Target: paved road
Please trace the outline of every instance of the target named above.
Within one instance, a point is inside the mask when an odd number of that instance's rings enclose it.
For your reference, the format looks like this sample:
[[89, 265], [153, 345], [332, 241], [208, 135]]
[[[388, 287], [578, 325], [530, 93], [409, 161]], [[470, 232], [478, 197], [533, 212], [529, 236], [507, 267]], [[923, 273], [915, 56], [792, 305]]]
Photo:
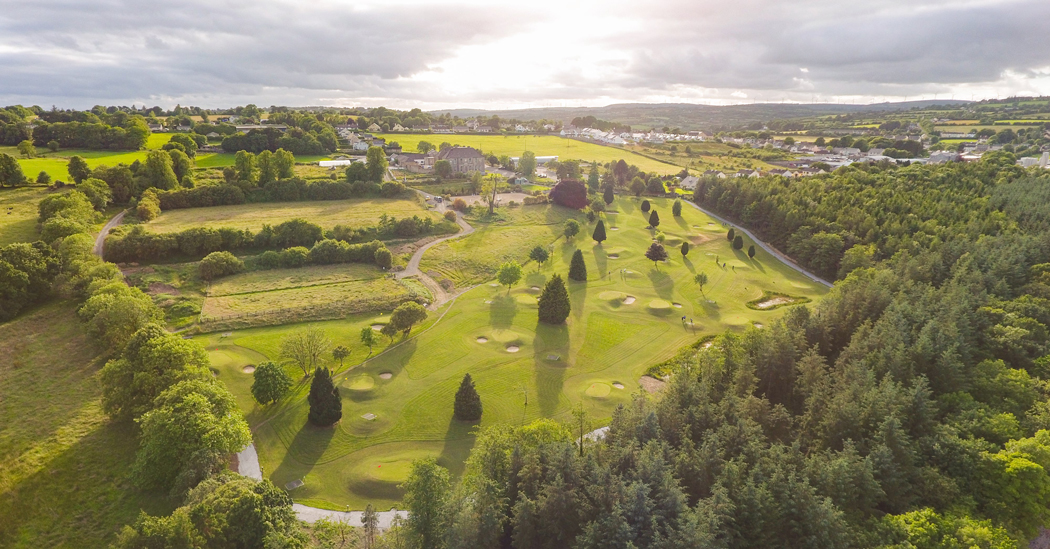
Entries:
[[126, 210], [120, 212], [106, 223], [96, 239], [93, 250], [94, 254], [101, 258], [103, 257], [104, 244], [105, 238], [112, 229], [114, 227], [120, 223], [127, 212]]
[[832, 283], [810, 272], [799, 265], [793, 260], [779, 251], [755, 237], [748, 229], [741, 227], [702, 207], [690, 200], [683, 200], [688, 204], [717, 220], [736, 230], [745, 234], [761, 248], [770, 254], [779, 259], [788, 266], [814, 281], [827, 287], [833, 287]]

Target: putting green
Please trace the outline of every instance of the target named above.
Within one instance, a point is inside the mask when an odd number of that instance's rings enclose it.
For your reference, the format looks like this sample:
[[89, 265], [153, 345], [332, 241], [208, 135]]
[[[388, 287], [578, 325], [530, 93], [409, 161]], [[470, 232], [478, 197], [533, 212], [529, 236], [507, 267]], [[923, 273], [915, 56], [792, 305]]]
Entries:
[[[726, 330], [741, 332], [782, 317], [788, 309], [754, 310], [745, 305], [770, 290], [818, 300], [826, 291], [761, 251], [752, 261], [714, 230], [685, 257], [669, 248], [669, 261], [655, 265], [643, 256], [652, 240], [635, 198], [620, 198], [615, 203], [619, 231], [609, 233], [605, 251], [583, 237], [568, 241], [559, 234], [567, 216], [554, 206], [525, 206], [507, 210], [511, 223], [493, 224], [461, 250], [432, 247], [423, 258], [453, 252], [481, 259], [498, 256], [510, 246], [499, 237], [506, 232], [523, 231], [521, 255], [536, 245], [551, 246], [551, 259], [546, 265], [525, 264], [524, 279], [513, 287], [491, 286], [488, 278], [436, 312], [406, 340], [384, 337], [372, 351], [359, 343], [360, 329], [387, 322], [389, 315], [364, 315], [343, 320], [240, 330], [222, 342], [225, 354], [216, 351], [219, 334], [199, 336], [217, 361], [234, 368], [280, 357], [280, 339], [306, 326], [322, 326], [335, 344], [353, 350], [338, 378], [343, 405], [343, 420], [333, 429], [316, 429], [307, 425], [309, 383], [294, 366], [286, 367], [298, 384], [285, 399], [263, 408], [250, 398], [251, 376], [219, 365], [220, 378], [231, 386], [252, 427], [263, 470], [278, 485], [301, 478], [307, 483], [293, 494], [300, 503], [331, 508], [395, 505], [402, 495], [398, 487], [411, 460], [432, 455], [457, 476], [474, 443], [474, 429], [497, 425], [519, 425], [542, 417], [571, 422], [573, 407], [582, 404], [590, 424], [606, 425], [618, 405], [629, 403], [637, 381], [649, 366], [672, 357], [681, 347]], [[568, 284], [571, 311], [565, 324], [554, 326], [537, 323], [534, 287], [542, 288], [555, 272], [564, 277], [575, 250], [582, 250], [589, 275], [588, 282]], [[455, 394], [465, 374], [472, 376], [485, 409], [480, 423], [461, 423], [451, 418]], [[668, 212], [659, 229], [670, 238], [687, 238], [711, 219], [692, 208], [684, 208], [682, 218], [670, 217], [670, 200], [649, 199], [661, 213]], [[707, 253], [747, 265], [748, 269], [721, 269]], [[699, 271], [709, 275], [702, 294], [692, 279]], [[620, 260], [609, 260], [606, 254], [619, 248]], [[584, 223], [580, 234], [593, 230], [593, 224]], [[339, 365], [326, 354], [323, 365]], [[695, 319], [693, 324], [680, 322], [682, 315]], [[613, 389], [614, 379], [628, 387]], [[393, 377], [375, 382], [385, 372]]]
[[365, 374], [350, 377], [343, 385], [354, 391], [367, 391], [372, 389], [375, 385], [375, 380], [371, 375]]
[[589, 397], [599, 399], [603, 399], [609, 396], [611, 392], [611, 387], [609, 384], [601, 382], [594, 382], [589, 385], [585, 391], [585, 394]]

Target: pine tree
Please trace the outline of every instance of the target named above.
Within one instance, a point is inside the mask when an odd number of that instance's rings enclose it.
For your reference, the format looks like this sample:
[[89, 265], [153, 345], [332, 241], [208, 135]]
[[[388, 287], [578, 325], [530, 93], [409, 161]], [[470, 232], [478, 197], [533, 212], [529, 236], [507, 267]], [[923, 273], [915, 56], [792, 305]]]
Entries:
[[567, 290], [563, 280], [558, 274], [554, 274], [546, 284], [542, 293], [538, 301], [538, 317], [540, 322], [551, 324], [560, 324], [564, 322], [569, 315], [571, 307]]
[[756, 250], [754, 245], [753, 244], [749, 246], [748, 251], [748, 257], [750, 258], [754, 258], [756, 254]]
[[482, 403], [476, 389], [473, 380], [468, 372], [464, 377], [456, 394], [454, 404], [454, 418], [461, 421], [476, 421], [480, 420], [483, 412]]
[[672, 215], [675, 217], [680, 217], [682, 210], [682, 203], [680, 199], [676, 199], [672, 206]]
[[582, 252], [581, 250], [577, 249], [572, 256], [568, 278], [574, 281], [585, 282], [587, 278], [587, 271]]
[[614, 195], [612, 186], [610, 185], [605, 188], [603, 195], [603, 200], [607, 205], [611, 205], [614, 199]]
[[734, 240], [735, 232], [734, 228], [730, 228], [727, 234], [727, 240], [731, 242]]
[[331, 371], [327, 368], [317, 367], [311, 385], [308, 400], [310, 407], [308, 418], [309, 422], [314, 425], [324, 427], [331, 426], [342, 418], [342, 405], [340, 395], [331, 378]]
[[598, 220], [597, 224], [592, 235], [592, 239], [601, 244], [607, 238], [605, 226], [603, 220]]
[[643, 213], [647, 213], [650, 211], [651, 205], [649, 201], [647, 200], [643, 200], [641, 204], [641, 210]]
[[681, 254], [682, 254], [684, 258], [689, 253], [690, 249], [689, 243], [688, 241], [684, 241], [681, 246]]
[[743, 241], [742, 237], [738, 235], [734, 237], [733, 244], [733, 248], [739, 250], [743, 248]]
[[658, 227], [660, 223], [660, 219], [658, 213], [654, 208], [651, 213], [649, 219], [649, 225], [653, 228]]

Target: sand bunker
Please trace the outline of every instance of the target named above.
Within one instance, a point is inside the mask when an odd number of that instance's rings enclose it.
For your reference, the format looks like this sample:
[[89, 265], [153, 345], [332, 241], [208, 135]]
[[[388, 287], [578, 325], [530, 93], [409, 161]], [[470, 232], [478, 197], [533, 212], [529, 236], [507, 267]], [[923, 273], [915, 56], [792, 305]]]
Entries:
[[617, 231], [620, 229], [617, 227], [611, 227], [610, 230], [613, 231]]
[[682, 304], [677, 302], [675, 302], [672, 304], [674, 308], [682, 308]]
[[611, 253], [607, 255], [608, 260], [609, 259], [617, 259], [619, 258], [619, 254], [613, 253]]
[[383, 329], [384, 325], [380, 324], [374, 324], [370, 327], [375, 331], [380, 331]]
[[484, 344], [482, 343], [487, 343], [488, 339], [486, 337], [480, 336], [482, 337], [477, 337], [476, 341], [479, 343]]
[[514, 345], [511, 345], [506, 347], [506, 351], [510, 353], [515, 353], [519, 351], [520, 350], [518, 346]]
[[624, 298], [623, 303], [627, 305], [629, 305], [635, 303], [636, 299], [636, 297], [628, 295]]
[[620, 390], [624, 389], [624, 385], [623, 384], [618, 382], [615, 382], [612, 384], [613, 388]]
[[387, 380], [392, 379], [393, 375], [391, 372], [383, 372], [379, 374], [379, 377], [384, 380]]
[[777, 296], [770, 299], [765, 300], [755, 304], [755, 307], [759, 309], [766, 309], [794, 302], [794, 299], [787, 297], [781, 296]]
[[242, 372], [246, 374], [253, 374], [256, 368], [252, 365], [247, 365], [242, 368]]

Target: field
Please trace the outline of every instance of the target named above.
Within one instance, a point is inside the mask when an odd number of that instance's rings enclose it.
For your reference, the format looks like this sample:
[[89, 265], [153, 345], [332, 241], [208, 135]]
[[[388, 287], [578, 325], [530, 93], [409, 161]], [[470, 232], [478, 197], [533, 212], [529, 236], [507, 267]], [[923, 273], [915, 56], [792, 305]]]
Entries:
[[[671, 260], [656, 267], [642, 255], [654, 237], [639, 210], [638, 199], [617, 199], [607, 217], [609, 239], [599, 247], [588, 238], [594, 226], [586, 223], [574, 242], [557, 237], [559, 224], [571, 214], [558, 207], [532, 206], [509, 211], [505, 222], [478, 225], [456, 253], [477, 257], [476, 266], [447, 263], [467, 284], [479, 280], [470, 270], [487, 268], [509, 248], [521, 256], [534, 244], [553, 245], [554, 257], [548, 266], [525, 265], [525, 279], [509, 291], [486, 281], [435, 312], [411, 337], [362, 363], [370, 352], [357, 341], [360, 329], [381, 324], [384, 316], [363, 315], [312, 324], [326, 329], [335, 345], [347, 345], [354, 351], [336, 377], [343, 397], [343, 420], [333, 429], [306, 427], [305, 381], [279, 404], [265, 408], [255, 405], [247, 394], [251, 376], [242, 369], [266, 358], [277, 359], [280, 338], [303, 325], [256, 328], [195, 336], [207, 347], [218, 374], [234, 390], [251, 424], [265, 474], [280, 486], [301, 478], [306, 484], [291, 493], [298, 502], [329, 508], [361, 508], [368, 502], [384, 508], [396, 502], [411, 460], [431, 454], [457, 475], [473, 444], [472, 425], [451, 420], [452, 398], [464, 372], [475, 378], [485, 409], [480, 425], [520, 424], [543, 416], [567, 421], [571, 407], [582, 402], [592, 428], [606, 423], [617, 405], [628, 402], [645, 370], [706, 335], [759, 326], [783, 315], [785, 309], [752, 310], [746, 304], [768, 291], [817, 300], [826, 290], [762, 252], [753, 260], [730, 247], [721, 225], [687, 205], [681, 218], [671, 218], [669, 200], [651, 200], [664, 217], [662, 228]], [[589, 273], [588, 283], [569, 283], [572, 312], [565, 326], [549, 326], [536, 323], [537, 291], [554, 272], [564, 274], [575, 249], [582, 248]], [[702, 294], [691, 278], [701, 270], [711, 277]], [[685, 259], [676, 246], [685, 238], [695, 246]], [[456, 248], [428, 250], [426, 264]], [[292, 365], [287, 367], [297, 380], [303, 377]], [[527, 228], [527, 237], [512, 232]]]
[[153, 514], [169, 513], [163, 494], [143, 493], [131, 487], [126, 477], [136, 448], [136, 437], [129, 427], [112, 425], [100, 409], [99, 389], [94, 376], [103, 363], [78, 322], [71, 302], [53, 302], [0, 327], [0, 346], [6, 358], [0, 361], [0, 447], [0, 497], [0, 546], [9, 548], [66, 547], [108, 547], [120, 527], [135, 520], [141, 508]]
[[681, 167], [667, 164], [618, 148], [553, 136], [518, 135], [496, 136], [453, 134], [383, 134], [378, 137], [398, 142], [406, 152], [416, 151], [419, 141], [427, 141], [436, 146], [446, 141], [455, 145], [469, 146], [480, 149], [486, 154], [520, 156], [526, 150], [531, 150], [538, 156], [559, 156], [559, 160], [577, 159], [588, 162], [593, 161], [604, 163], [624, 159], [627, 163], [636, 165], [643, 171], [665, 175], [681, 172]]
[[9, 188], [0, 190], [0, 246], [18, 242], [27, 242], [36, 240], [39, 236], [37, 229], [38, 203], [47, 195], [47, 191], [42, 188]]
[[167, 211], [146, 225], [150, 231], [159, 233], [176, 232], [189, 228], [206, 226], [217, 227], [229, 227], [259, 231], [264, 224], [275, 225], [294, 218], [304, 218], [325, 228], [330, 228], [338, 224], [359, 227], [376, 225], [382, 214], [397, 218], [416, 216], [430, 217], [436, 221], [441, 217], [436, 213], [427, 211], [414, 197], [406, 198], [387, 199], [381, 198], [252, 204], [173, 210]]

